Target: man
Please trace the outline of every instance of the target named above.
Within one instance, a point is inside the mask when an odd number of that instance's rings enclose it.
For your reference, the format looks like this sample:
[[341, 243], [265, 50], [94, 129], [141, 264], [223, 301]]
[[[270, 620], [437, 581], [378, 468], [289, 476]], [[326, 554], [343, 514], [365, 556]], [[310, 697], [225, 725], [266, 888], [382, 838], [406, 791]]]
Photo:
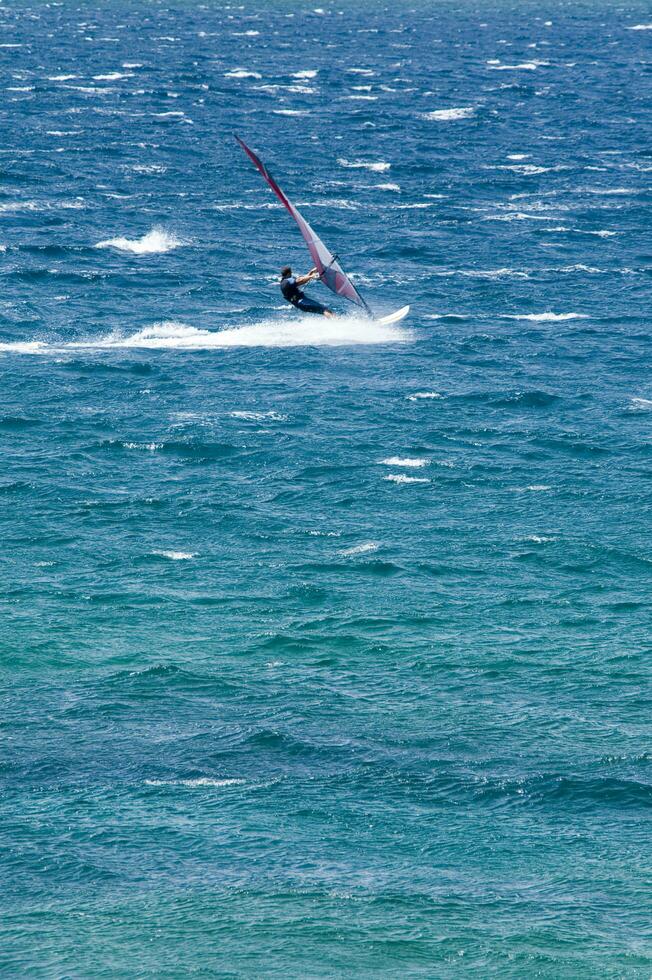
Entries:
[[314, 267], [308, 274], [294, 277], [290, 266], [285, 266], [281, 271], [280, 287], [284, 298], [294, 306], [303, 312], [320, 314], [328, 318], [335, 317], [333, 311], [305, 295], [299, 287], [303, 286], [319, 277], [318, 270]]

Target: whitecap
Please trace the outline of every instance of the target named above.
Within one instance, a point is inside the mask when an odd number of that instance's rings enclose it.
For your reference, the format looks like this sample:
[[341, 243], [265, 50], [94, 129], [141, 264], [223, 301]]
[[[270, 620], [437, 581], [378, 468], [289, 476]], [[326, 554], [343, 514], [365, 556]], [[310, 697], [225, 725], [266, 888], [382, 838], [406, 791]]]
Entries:
[[67, 81], [72, 80], [78, 77], [77, 75], [73, 74], [61, 74], [59, 75], [47, 76], [47, 80], [54, 81]]
[[242, 79], [249, 78], [260, 79], [263, 77], [259, 73], [242, 69], [235, 69], [224, 73], [224, 77], [231, 78]]
[[574, 312], [557, 314], [552, 312], [542, 312], [544, 313], [523, 314], [505, 315], [503, 318], [507, 319], [522, 320], [538, 322], [560, 322], [564, 321], [589, 318], [587, 314], [575, 313]]
[[420, 468], [426, 466], [431, 461], [427, 458], [407, 457], [398, 457], [394, 456], [386, 459], [381, 460], [381, 465], [394, 466], [410, 468]]
[[374, 185], [376, 189], [395, 192], [400, 192], [400, 185], [393, 183], [383, 183]]
[[153, 442], [147, 443], [126, 442], [122, 444], [124, 448], [134, 450], [143, 450], [153, 452], [161, 448], [163, 444]]
[[536, 70], [537, 68], [548, 64], [547, 62], [537, 61], [531, 61], [513, 65], [504, 65], [499, 63], [487, 62], [487, 64], [491, 70]]
[[366, 169], [375, 172], [384, 172], [390, 169], [391, 163], [385, 162], [349, 161], [343, 158], [338, 158], [337, 163], [344, 167], [354, 169]]
[[93, 80], [102, 81], [114, 81], [130, 77], [132, 76], [128, 73], [117, 72], [111, 72], [111, 73], [96, 75], [93, 76]]
[[638, 24], [636, 25], [630, 26], [626, 29], [637, 31], [643, 31], [652, 30], [652, 24]]
[[428, 478], [414, 477], [403, 474], [390, 474], [384, 477], [384, 480], [398, 484], [422, 484], [431, 482]]
[[154, 551], [153, 554], [162, 557], [175, 561], [184, 560], [189, 560], [196, 557], [196, 553], [178, 551], [168, 550], [161, 550], [159, 551]]
[[164, 780], [144, 780], [145, 785], [156, 787], [169, 786], [182, 786], [190, 788], [197, 788], [206, 787], [219, 788], [236, 785], [243, 785], [247, 781], [243, 779], [216, 779], [205, 777], [190, 779]]
[[318, 73], [318, 70], [302, 70], [291, 74], [291, 77], [298, 79], [312, 79], [316, 77]]
[[339, 556], [346, 557], [378, 551], [379, 546], [376, 542], [366, 542], [340, 551]]
[[165, 253], [187, 243], [161, 228], [154, 228], [139, 239], [130, 239], [121, 236], [102, 241], [96, 244], [95, 248], [114, 248], [120, 251], [136, 254], [154, 254]]
[[438, 121], [451, 121], [472, 118], [475, 114], [475, 110], [472, 106], [459, 108], [441, 109], [421, 114], [423, 119]]
[[406, 396], [408, 401], [429, 400], [435, 400], [442, 399], [443, 395], [437, 392], [429, 391], [420, 391]]
[[278, 109], [272, 110], [273, 114], [274, 114], [292, 117], [303, 116], [308, 115], [308, 110]]
[[286, 421], [288, 416], [274, 411], [259, 412], [253, 411], [235, 410], [228, 413], [230, 417], [251, 421]]
[[652, 411], [652, 400], [647, 399], [640, 397], [632, 397], [630, 400], [630, 406], [632, 410], [641, 411]]

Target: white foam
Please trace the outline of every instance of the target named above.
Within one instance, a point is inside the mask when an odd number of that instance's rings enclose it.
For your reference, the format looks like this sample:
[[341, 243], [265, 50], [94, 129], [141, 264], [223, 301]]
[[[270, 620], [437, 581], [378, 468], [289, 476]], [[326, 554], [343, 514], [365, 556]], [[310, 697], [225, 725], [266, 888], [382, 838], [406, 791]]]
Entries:
[[287, 421], [287, 415], [272, 411], [263, 412], [234, 410], [228, 413], [230, 417], [251, 421]]
[[196, 556], [196, 553], [177, 551], [154, 551], [153, 554], [175, 561], [186, 560], [190, 560]]
[[73, 80], [79, 76], [72, 74], [61, 74], [59, 75], [47, 76], [47, 80], [54, 81], [66, 81]]
[[318, 70], [304, 70], [292, 73], [291, 77], [298, 79], [312, 79], [316, 77], [318, 73]]
[[139, 239], [129, 239], [121, 236], [98, 242], [95, 248], [114, 248], [120, 251], [136, 254], [154, 254], [165, 253], [186, 243], [174, 235], [160, 228], [154, 228]]
[[154, 442], [148, 443], [125, 442], [123, 445], [125, 449], [142, 450], [153, 452], [161, 448], [163, 444]]
[[116, 72], [111, 72], [111, 73], [96, 75], [93, 76], [93, 80], [102, 81], [114, 81], [126, 78], [131, 77], [129, 73]]
[[375, 172], [384, 172], [390, 169], [391, 163], [385, 162], [349, 161], [343, 158], [338, 158], [337, 163], [344, 167], [354, 169], [366, 169]]
[[487, 62], [487, 64], [490, 70], [536, 70], [539, 66], [548, 64], [545, 62], [533, 61], [512, 65], [504, 65], [499, 63]]
[[504, 277], [513, 277], [519, 279], [529, 279], [529, 273], [522, 271], [509, 268], [501, 268], [494, 270], [454, 270], [448, 273], [444, 272], [440, 273], [442, 275], [460, 275], [465, 277], [485, 279], [498, 279]]
[[340, 556], [345, 557], [374, 552], [378, 550], [379, 546], [376, 542], [367, 542], [339, 551]]
[[219, 331], [202, 330], [176, 321], [159, 322], [128, 336], [117, 332], [101, 338], [67, 343], [46, 343], [42, 341], [0, 343], [0, 353], [58, 355], [71, 351], [138, 349], [199, 351], [244, 347], [282, 348], [312, 346], [357, 346], [408, 342], [414, 338], [412, 333], [396, 325], [384, 325], [373, 320], [351, 317], [327, 318], [313, 316], [298, 319], [270, 320]]
[[414, 477], [403, 474], [390, 474], [384, 477], [384, 481], [389, 481], [398, 484], [422, 484], [431, 482], [428, 478]]
[[215, 349], [235, 347], [287, 347], [310, 346], [340, 346], [404, 342], [411, 339], [412, 335], [399, 327], [383, 325], [370, 320], [349, 317], [328, 319], [314, 316], [299, 319], [271, 320], [245, 326], [219, 331], [202, 330], [174, 321], [156, 324], [126, 338], [107, 338], [100, 346], [117, 347], [135, 347], [173, 349]]
[[513, 164], [495, 168], [500, 169], [509, 170], [515, 173], [526, 176], [543, 174], [551, 171], [556, 168], [546, 167], [530, 164]]
[[540, 485], [536, 484], [534, 485], [528, 485], [525, 489], [532, 492], [546, 492], [552, 490], [551, 486], [545, 485]]
[[642, 411], [652, 411], [652, 400], [647, 399], [639, 397], [632, 397], [630, 401], [630, 406], [633, 410]]
[[628, 27], [629, 30], [639, 31], [643, 31], [652, 30], [652, 24], [639, 24]]
[[192, 788], [210, 787], [215, 788], [219, 788], [236, 785], [243, 785], [246, 781], [243, 779], [214, 779], [206, 777], [191, 779], [165, 780], [145, 780], [145, 785], [157, 787], [164, 786], [182, 786]]
[[42, 341], [30, 341], [25, 342], [14, 342], [0, 343], [0, 352], [8, 353], [29, 354], [40, 354], [48, 352], [48, 345]]
[[224, 73], [224, 77], [240, 79], [251, 78], [256, 79], [260, 79], [263, 77], [259, 73], [239, 68]]
[[379, 189], [387, 191], [398, 192], [401, 190], [400, 185], [393, 183], [384, 183], [375, 185], [376, 189]]
[[524, 320], [538, 322], [558, 322], [572, 320], [589, 318], [587, 314], [573, 313], [564, 313], [558, 314], [550, 312], [525, 314], [511, 315], [505, 315], [504, 319]]
[[431, 461], [425, 458], [399, 457], [395, 456], [382, 460], [380, 465], [394, 466], [412, 468], [420, 468], [426, 466]]
[[303, 116], [308, 115], [308, 111], [306, 110], [278, 109], [272, 110], [273, 114], [281, 115], [286, 116]]
[[443, 398], [443, 395], [437, 392], [425, 391], [420, 391], [406, 396], [408, 401], [429, 400], [438, 400]]
[[472, 107], [464, 107], [460, 108], [453, 108], [436, 110], [422, 114], [422, 118], [427, 120], [442, 121], [451, 121], [472, 118], [475, 114], [475, 109]]

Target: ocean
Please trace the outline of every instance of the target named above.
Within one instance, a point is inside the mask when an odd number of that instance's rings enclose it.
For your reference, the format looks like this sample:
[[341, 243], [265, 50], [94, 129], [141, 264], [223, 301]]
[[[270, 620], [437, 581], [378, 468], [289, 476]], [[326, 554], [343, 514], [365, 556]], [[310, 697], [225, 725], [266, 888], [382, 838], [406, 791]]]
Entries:
[[[652, 19], [648, 3], [328, 0], [236, 3], [8, 0], [0, 8], [1, 117], [0, 174], [0, 461], [1, 529], [0, 976], [11, 978], [359, 977], [649, 978], [652, 971], [650, 681], [652, 387], [651, 383]], [[367, 319], [317, 284], [306, 291], [342, 314], [336, 321], [303, 316], [283, 302], [277, 285], [281, 265], [305, 272], [313, 264], [296, 227], [232, 138], [235, 131], [252, 147], [341, 262], [378, 316], [410, 303], [410, 318], [388, 327]]]

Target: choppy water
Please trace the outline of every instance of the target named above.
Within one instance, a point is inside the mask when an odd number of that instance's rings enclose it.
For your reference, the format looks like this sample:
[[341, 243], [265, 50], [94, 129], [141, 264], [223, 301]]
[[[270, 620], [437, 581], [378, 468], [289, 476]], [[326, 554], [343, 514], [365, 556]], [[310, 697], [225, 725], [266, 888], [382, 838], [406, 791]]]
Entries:
[[[9, 977], [363, 976], [650, 977], [650, 463], [652, 447], [650, 9], [646, 4], [335, 4], [337, 5], [110, 3], [9, 3], [0, 7], [3, 141], [0, 150], [0, 492], [2, 496], [2, 726], [0, 852], [2, 871], [0, 973]], [[253, 145], [381, 313], [411, 302], [411, 320], [389, 330], [359, 319], [303, 320], [282, 304], [274, 281], [280, 264], [310, 265], [297, 232], [231, 138], [235, 129]]]

